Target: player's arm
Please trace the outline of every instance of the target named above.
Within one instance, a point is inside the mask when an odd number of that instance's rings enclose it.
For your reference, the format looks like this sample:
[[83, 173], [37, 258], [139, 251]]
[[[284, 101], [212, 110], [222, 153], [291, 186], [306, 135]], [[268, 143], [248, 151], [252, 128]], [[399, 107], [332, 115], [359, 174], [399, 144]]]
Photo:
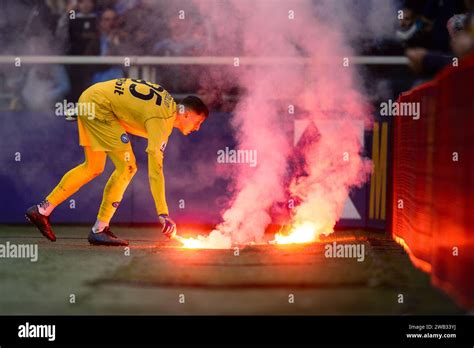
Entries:
[[168, 217], [169, 213], [165, 195], [165, 180], [163, 170], [163, 166], [164, 150], [168, 139], [165, 124], [161, 118], [152, 118], [146, 121], [146, 127], [148, 135], [148, 145], [146, 150], [148, 154], [148, 169], [150, 188], [155, 203], [156, 209], [160, 222], [163, 226], [163, 231], [168, 237], [172, 237], [175, 232], [175, 223]]

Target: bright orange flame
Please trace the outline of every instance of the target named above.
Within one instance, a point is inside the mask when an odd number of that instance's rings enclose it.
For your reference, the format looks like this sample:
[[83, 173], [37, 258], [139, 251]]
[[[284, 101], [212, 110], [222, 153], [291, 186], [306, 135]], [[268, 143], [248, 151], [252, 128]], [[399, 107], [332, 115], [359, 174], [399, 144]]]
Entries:
[[231, 239], [227, 236], [224, 235], [217, 230], [213, 230], [208, 236], [198, 235], [197, 238], [186, 238], [176, 235], [174, 238], [182, 244], [183, 248], [196, 249], [227, 249], [231, 248]]
[[183, 247], [184, 248], [188, 248], [192, 249], [199, 248], [205, 248], [205, 246], [202, 240], [199, 240], [199, 236], [198, 238], [185, 238], [177, 235], [173, 238], [175, 239], [181, 243], [182, 243]]
[[199, 248], [205, 248], [204, 243], [198, 239], [196, 238], [187, 238], [179, 237], [178, 241], [179, 240], [183, 245], [183, 248], [188, 248], [192, 249]]
[[292, 227], [289, 233], [280, 232], [275, 235], [275, 239], [270, 243], [277, 244], [286, 244], [305, 243], [309, 243], [314, 242], [318, 240], [320, 233], [320, 229], [318, 225], [312, 222], [306, 221], [307, 222], [299, 223]]

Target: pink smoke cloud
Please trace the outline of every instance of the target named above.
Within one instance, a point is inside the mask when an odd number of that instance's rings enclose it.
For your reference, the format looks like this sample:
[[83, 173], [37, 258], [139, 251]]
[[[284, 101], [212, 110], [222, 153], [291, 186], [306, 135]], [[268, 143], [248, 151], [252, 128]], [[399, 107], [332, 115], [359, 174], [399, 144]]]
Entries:
[[[334, 21], [337, 16], [343, 17], [348, 15], [341, 13], [330, 15], [335, 8], [328, 2], [314, 3], [310, 1], [240, 1], [196, 2], [202, 14], [215, 31], [213, 51], [229, 52], [238, 45], [239, 51], [236, 57], [296, 57], [308, 59], [307, 64], [272, 64], [234, 67], [232, 74], [233, 81], [245, 91], [234, 112], [232, 123], [235, 129], [239, 149], [256, 150], [258, 154], [258, 165], [253, 167], [237, 165], [233, 174], [234, 194], [227, 209], [222, 214], [223, 222], [216, 227], [209, 238], [199, 237], [203, 247], [228, 248], [234, 243], [243, 244], [263, 241], [265, 229], [273, 220], [269, 212], [273, 204], [288, 199], [286, 195], [287, 190], [301, 202], [292, 211], [292, 224], [311, 223], [315, 239], [322, 234], [329, 234], [340, 217], [351, 188], [362, 185], [366, 181], [371, 169], [370, 161], [362, 157], [361, 129], [371, 126], [370, 110], [360, 90], [354, 65], [344, 59], [353, 55], [345, 34], [344, 21]], [[294, 116], [287, 111], [290, 105], [304, 111], [320, 133], [317, 140], [308, 142], [299, 153], [304, 164], [305, 175], [295, 176], [288, 181], [286, 175], [293, 144], [286, 134], [287, 124], [294, 122]]]

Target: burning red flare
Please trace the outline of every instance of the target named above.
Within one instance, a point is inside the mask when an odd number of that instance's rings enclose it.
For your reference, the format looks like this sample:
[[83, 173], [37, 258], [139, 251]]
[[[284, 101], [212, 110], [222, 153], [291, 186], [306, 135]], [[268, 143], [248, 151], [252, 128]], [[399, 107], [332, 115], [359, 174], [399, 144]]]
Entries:
[[318, 242], [320, 235], [326, 235], [329, 233], [323, 233], [320, 226], [313, 222], [307, 221], [301, 223], [297, 223], [293, 226], [292, 226], [290, 231], [285, 233], [284, 228], [283, 228], [275, 235], [275, 239], [269, 243], [276, 244], [288, 244], [305, 243]]
[[[197, 237], [199, 238], [185, 238], [177, 235], [173, 238], [180, 242], [183, 246], [183, 248], [195, 249], [198, 248], [206, 248], [205, 245], [202, 240], [205, 237], [200, 236]], [[202, 239], [200, 241], [199, 237]]]
[[[321, 236], [326, 236], [334, 231], [325, 231], [323, 226], [311, 221], [304, 221], [304, 222], [291, 225], [283, 226], [278, 233], [275, 234], [274, 240], [268, 242], [271, 244], [288, 244], [311, 243], [319, 241]], [[218, 230], [214, 230], [207, 236], [197, 234], [197, 237], [183, 237], [176, 234], [173, 238], [182, 244], [182, 247], [188, 249], [230, 249], [232, 246], [232, 242], [230, 236]]]

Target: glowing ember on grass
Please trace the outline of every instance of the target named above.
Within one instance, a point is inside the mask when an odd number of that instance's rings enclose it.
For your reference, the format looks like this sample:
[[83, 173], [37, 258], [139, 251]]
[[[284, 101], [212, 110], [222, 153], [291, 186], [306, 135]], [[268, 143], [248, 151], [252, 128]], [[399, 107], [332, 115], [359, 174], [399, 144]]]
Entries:
[[299, 224], [295, 224], [290, 231], [286, 233], [282, 230], [275, 235], [275, 239], [269, 243], [276, 244], [286, 244], [307, 243], [316, 242], [319, 238], [320, 235], [325, 235], [325, 233], [322, 233], [320, 226], [312, 222], [307, 221]]

